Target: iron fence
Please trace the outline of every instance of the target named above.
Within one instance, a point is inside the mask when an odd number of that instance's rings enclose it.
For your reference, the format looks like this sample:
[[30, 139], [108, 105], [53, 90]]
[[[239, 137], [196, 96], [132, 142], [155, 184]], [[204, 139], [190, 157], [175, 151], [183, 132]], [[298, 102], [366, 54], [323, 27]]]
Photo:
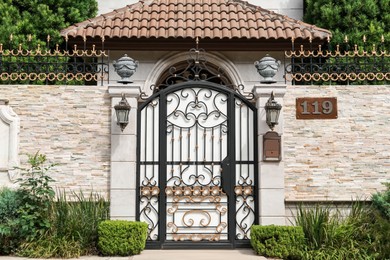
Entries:
[[67, 43], [62, 50], [57, 43], [54, 48], [38, 45], [34, 48], [24, 48], [20, 43], [16, 49], [9, 48], [5, 49], [0, 43], [0, 84], [76, 84], [95, 85], [99, 84], [103, 85], [104, 82], [109, 81], [109, 51], [104, 50], [104, 43], [102, 49], [97, 50], [94, 44], [88, 49], [85, 41], [84, 45], [81, 49], [76, 45], [69, 49]]
[[390, 82], [390, 54], [385, 48], [383, 36], [381, 43], [377, 46], [360, 46], [356, 45], [350, 46], [347, 41], [342, 45], [336, 45], [336, 49], [332, 50], [329, 43], [324, 45], [319, 45], [315, 47], [311, 45], [304, 47], [302, 44], [296, 51], [294, 41], [292, 39], [292, 50], [285, 52], [285, 58], [290, 60], [285, 66], [285, 75], [286, 81], [290, 81], [294, 84], [320, 84], [326, 82], [331, 82], [339, 84], [378, 84]]

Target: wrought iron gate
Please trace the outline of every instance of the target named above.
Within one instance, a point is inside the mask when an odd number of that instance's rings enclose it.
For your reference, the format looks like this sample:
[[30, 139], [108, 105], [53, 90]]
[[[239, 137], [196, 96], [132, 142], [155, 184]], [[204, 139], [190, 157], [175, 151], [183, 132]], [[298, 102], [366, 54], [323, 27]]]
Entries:
[[220, 246], [234, 247], [247, 244], [250, 237], [250, 227], [257, 221], [256, 200], [257, 165], [256, 110], [254, 106], [239, 94], [227, 88], [213, 83], [201, 81], [191, 81], [173, 85], [155, 94], [139, 107], [138, 118], [138, 206], [138, 219], [147, 222], [149, 226], [148, 245], [152, 247], [205, 246], [209, 247]]

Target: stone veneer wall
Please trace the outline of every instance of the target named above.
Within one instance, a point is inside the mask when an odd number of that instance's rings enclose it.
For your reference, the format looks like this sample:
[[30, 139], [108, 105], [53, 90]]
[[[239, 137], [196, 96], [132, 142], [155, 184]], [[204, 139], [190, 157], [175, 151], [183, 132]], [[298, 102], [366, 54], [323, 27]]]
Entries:
[[20, 144], [21, 166], [26, 166], [27, 154], [32, 154], [38, 151], [47, 155], [49, 162], [58, 163], [52, 176], [56, 181], [55, 186], [60, 189], [88, 192], [93, 190], [100, 193], [104, 196], [108, 196], [109, 187], [110, 153], [111, 101], [107, 91], [107, 87], [91, 86], [30, 86], [0, 85], [0, 98], [9, 99], [9, 104], [20, 118]]
[[[390, 86], [329, 86], [288, 86], [284, 101], [284, 134], [285, 190], [287, 204], [294, 201], [307, 200], [347, 201], [353, 199], [367, 199], [371, 194], [385, 188], [381, 183], [390, 181]], [[338, 119], [332, 120], [297, 120], [295, 113], [295, 101], [296, 97], [338, 97]]]

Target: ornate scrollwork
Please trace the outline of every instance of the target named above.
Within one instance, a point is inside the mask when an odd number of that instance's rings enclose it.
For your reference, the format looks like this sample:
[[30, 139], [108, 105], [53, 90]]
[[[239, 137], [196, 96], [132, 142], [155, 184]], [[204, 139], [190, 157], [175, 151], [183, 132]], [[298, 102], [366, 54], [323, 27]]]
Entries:
[[[176, 241], [183, 241], [187, 240], [194, 241], [199, 241], [203, 240], [212, 241], [217, 241], [221, 239], [221, 234], [227, 237], [226, 233], [227, 227], [227, 197], [220, 187], [216, 186], [215, 187], [203, 186], [188, 187], [168, 186], [165, 191], [167, 198], [167, 238]], [[204, 233], [198, 233], [200, 229], [208, 231]], [[204, 208], [205, 204], [208, 207]]]
[[176, 241], [200, 241], [204, 240], [209, 241], [218, 241], [221, 239], [221, 235], [219, 234], [173, 234], [173, 240]]
[[[159, 201], [157, 196], [151, 196], [151, 192], [146, 195], [141, 195], [140, 198], [140, 220], [146, 222], [148, 225], [148, 240], [157, 240], [158, 238], [158, 232], [159, 218], [158, 213], [159, 215], [158, 207]], [[144, 189], [144, 191], [148, 190], [149, 189]]]

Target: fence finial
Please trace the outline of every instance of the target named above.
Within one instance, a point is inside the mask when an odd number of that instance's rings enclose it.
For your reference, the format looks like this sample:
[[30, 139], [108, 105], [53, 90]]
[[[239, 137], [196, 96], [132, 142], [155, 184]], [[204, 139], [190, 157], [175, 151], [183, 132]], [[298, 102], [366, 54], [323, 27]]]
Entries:
[[347, 43], [348, 43], [348, 37], [349, 36], [345, 35], [344, 42]]
[[381, 43], [384, 43], [385, 39], [383, 34], [381, 37]]
[[363, 35], [363, 42], [366, 43], [366, 35]]

